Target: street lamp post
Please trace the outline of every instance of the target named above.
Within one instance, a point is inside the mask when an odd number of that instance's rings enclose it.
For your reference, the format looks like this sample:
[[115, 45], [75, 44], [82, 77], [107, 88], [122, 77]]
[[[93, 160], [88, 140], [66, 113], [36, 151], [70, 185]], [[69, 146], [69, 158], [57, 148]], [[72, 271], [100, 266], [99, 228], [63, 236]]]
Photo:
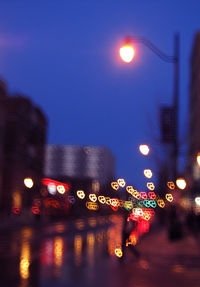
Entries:
[[[172, 170], [174, 182], [175, 181], [177, 177], [178, 163], [179, 148], [178, 139], [178, 135], [179, 131], [178, 127], [178, 123], [179, 101], [179, 34], [175, 34], [174, 39], [174, 55], [170, 56], [164, 53], [159, 49], [151, 42], [145, 38], [136, 36], [126, 38], [126, 46], [125, 44], [126, 49], [124, 49], [124, 53], [130, 53], [130, 57], [125, 57], [124, 60], [125, 62], [129, 63], [133, 58], [135, 54], [134, 48], [132, 52], [131, 53], [130, 44], [132, 42], [138, 42], [143, 44], [147, 47], [162, 60], [168, 63], [172, 63], [174, 66], [174, 85], [173, 104], [174, 124], [173, 122], [174, 127], [172, 127], [174, 130], [173, 135], [174, 133], [173, 142], [173, 152], [172, 156], [173, 160], [173, 172]], [[123, 50], [120, 49], [120, 55], [123, 60]], [[131, 59], [131, 60], [127, 60], [127, 59]]]

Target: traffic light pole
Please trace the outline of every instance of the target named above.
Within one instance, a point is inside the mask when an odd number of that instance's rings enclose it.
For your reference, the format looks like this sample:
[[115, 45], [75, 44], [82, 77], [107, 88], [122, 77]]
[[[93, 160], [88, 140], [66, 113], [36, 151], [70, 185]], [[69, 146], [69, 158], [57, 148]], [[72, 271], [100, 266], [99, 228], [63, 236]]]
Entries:
[[173, 106], [172, 106], [174, 113], [174, 119], [173, 126], [170, 128], [174, 129], [173, 146], [172, 159], [173, 163], [172, 168], [172, 173], [173, 179], [175, 182], [177, 178], [178, 168], [179, 144], [179, 124], [178, 120], [179, 106], [179, 34], [175, 34], [174, 39], [174, 55], [172, 56], [167, 55], [164, 53], [159, 49], [151, 42], [145, 38], [141, 37], [127, 37], [127, 41], [129, 42], [130, 40], [138, 42], [143, 44], [150, 49], [150, 50], [164, 61], [170, 63], [174, 64], [174, 83], [173, 102]]
[[177, 176], [178, 165], [179, 147], [179, 123], [178, 119], [179, 111], [179, 53], [179, 36], [177, 33], [174, 38], [174, 106], [175, 126], [175, 134], [174, 138], [173, 161], [174, 164], [173, 167], [173, 172], [174, 180], [176, 180]]

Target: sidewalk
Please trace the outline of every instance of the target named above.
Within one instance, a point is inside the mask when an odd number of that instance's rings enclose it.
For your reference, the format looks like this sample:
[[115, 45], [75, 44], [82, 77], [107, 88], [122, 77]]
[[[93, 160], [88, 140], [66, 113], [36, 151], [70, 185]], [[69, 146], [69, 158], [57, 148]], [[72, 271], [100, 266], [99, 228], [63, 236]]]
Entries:
[[[128, 254], [125, 266], [123, 266], [121, 270], [123, 272], [118, 278], [122, 281], [126, 277], [127, 284], [126, 287], [179, 287], [200, 287], [200, 244], [198, 240], [191, 235], [187, 234], [180, 240], [172, 242], [168, 240], [168, 235], [166, 229], [162, 228], [163, 229], [155, 229], [146, 236], [144, 236], [138, 244], [138, 249], [142, 255], [142, 259], [138, 262], [133, 258], [132, 254]], [[120, 285], [114, 285], [119, 287]]]
[[154, 255], [171, 257], [169, 256], [181, 256], [186, 255], [190, 256], [191, 255], [200, 256], [200, 242], [198, 242], [198, 240], [188, 233], [185, 234], [181, 240], [174, 241], [170, 241], [168, 238], [168, 234], [166, 229], [164, 228], [159, 229], [161, 230], [158, 229], [151, 232], [145, 237], [142, 238], [141, 242], [139, 242], [138, 246], [145, 255], [146, 256]]

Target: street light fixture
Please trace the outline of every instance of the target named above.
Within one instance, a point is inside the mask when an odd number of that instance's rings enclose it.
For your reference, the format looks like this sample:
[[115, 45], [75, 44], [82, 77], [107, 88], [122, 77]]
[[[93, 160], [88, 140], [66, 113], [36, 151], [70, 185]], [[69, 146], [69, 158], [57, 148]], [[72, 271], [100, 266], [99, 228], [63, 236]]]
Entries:
[[[143, 44], [164, 61], [168, 63], [172, 63], [174, 66], [174, 91], [173, 104], [174, 120], [174, 124], [173, 153], [173, 157], [172, 155], [173, 161], [173, 179], [176, 180], [177, 176], [178, 154], [179, 154], [178, 139], [178, 121], [179, 99], [179, 34], [175, 34], [174, 39], [174, 55], [170, 56], [164, 53], [159, 49], [151, 42], [145, 38], [141, 37], [134, 37], [136, 36], [126, 38], [126, 43], [120, 49], [120, 55], [121, 59], [129, 64], [132, 60], [135, 54], [133, 46], [132, 47], [132, 59], [131, 56], [131, 46], [130, 42], [138, 42]], [[126, 55], [124, 56], [122, 58], [122, 55]]]
[[125, 45], [121, 47], [119, 52], [120, 54], [121, 59], [125, 62], [128, 63], [130, 63], [133, 59], [135, 54], [135, 50], [134, 49], [131, 45], [125, 44]]

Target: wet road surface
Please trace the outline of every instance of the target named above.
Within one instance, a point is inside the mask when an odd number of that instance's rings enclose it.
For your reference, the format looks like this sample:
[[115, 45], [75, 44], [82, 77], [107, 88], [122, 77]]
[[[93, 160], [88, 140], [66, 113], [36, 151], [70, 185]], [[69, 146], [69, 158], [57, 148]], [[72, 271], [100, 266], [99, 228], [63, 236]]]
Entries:
[[109, 260], [109, 256], [113, 255], [113, 247], [116, 243], [116, 240], [121, 241], [120, 236], [121, 232], [119, 231], [120, 221], [119, 217], [113, 217], [115, 222], [117, 220], [118, 224], [111, 226], [113, 219], [104, 217], [92, 218], [92, 217], [85, 220], [80, 219], [67, 223], [59, 222], [41, 227], [25, 227], [11, 231], [5, 231], [0, 233], [0, 286], [13, 286], [17, 287], [34, 286], [89, 286], [84, 284], [89, 282], [94, 283], [91, 275], [94, 273], [94, 267], [99, 269], [105, 260]]
[[196, 287], [200, 287], [200, 251], [198, 243], [193, 238], [187, 235], [183, 240], [173, 243], [168, 241], [165, 230], [158, 230], [147, 235], [139, 241], [138, 246], [142, 256], [138, 261], [129, 250], [126, 250], [126, 256], [122, 263], [114, 254], [115, 247], [121, 243], [121, 232], [122, 222], [120, 217], [114, 215], [108, 219], [104, 217], [74, 220], [73, 222], [67, 223], [59, 222], [41, 227], [25, 227], [11, 231], [3, 231], [0, 235], [0, 287], [8, 286], [23, 287], [33, 286], [36, 287], [71, 287], [102, 286], [119, 287], [123, 286], [130, 287], [171, 287], [175, 286]]

